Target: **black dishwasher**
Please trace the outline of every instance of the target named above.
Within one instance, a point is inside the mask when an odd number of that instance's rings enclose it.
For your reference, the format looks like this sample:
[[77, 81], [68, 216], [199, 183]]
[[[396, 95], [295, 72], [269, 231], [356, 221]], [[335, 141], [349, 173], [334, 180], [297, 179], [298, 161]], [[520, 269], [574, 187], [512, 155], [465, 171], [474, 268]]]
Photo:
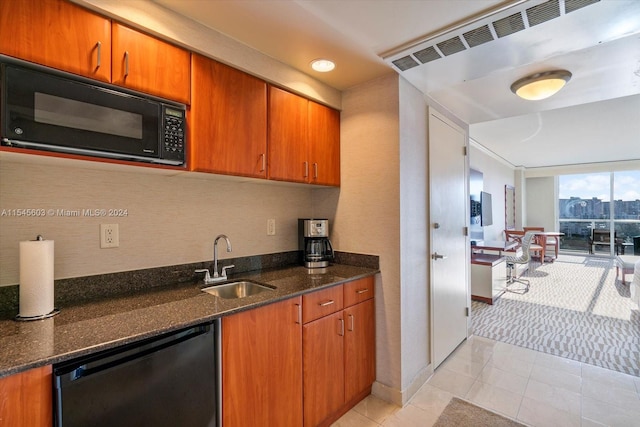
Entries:
[[57, 427], [92, 426], [186, 426], [201, 427], [219, 425], [218, 356], [218, 323], [194, 327], [54, 365], [54, 383], [56, 404], [55, 421]]

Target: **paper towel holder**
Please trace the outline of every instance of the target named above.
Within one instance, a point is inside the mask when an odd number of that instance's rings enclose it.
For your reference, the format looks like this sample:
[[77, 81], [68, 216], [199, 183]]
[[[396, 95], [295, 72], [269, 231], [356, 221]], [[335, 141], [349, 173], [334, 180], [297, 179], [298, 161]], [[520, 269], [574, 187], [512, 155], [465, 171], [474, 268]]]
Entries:
[[60, 313], [60, 309], [54, 308], [54, 310], [49, 313], [43, 315], [35, 316], [24, 316], [16, 315], [15, 320], [18, 321], [25, 321], [40, 320], [52, 317]]
[[[27, 321], [40, 320], [52, 317], [60, 313], [60, 310], [56, 308], [55, 307], [52, 311], [46, 314], [34, 316], [21, 316], [20, 314], [16, 315], [15, 320], [18, 321]], [[44, 237], [41, 234], [37, 235], [35, 241], [43, 241]]]

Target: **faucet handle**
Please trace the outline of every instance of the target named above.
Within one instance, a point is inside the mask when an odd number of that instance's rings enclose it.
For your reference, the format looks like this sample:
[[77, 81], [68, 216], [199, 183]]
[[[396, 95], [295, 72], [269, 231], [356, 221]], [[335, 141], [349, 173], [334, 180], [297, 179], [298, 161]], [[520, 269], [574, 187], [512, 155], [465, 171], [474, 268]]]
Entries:
[[221, 276], [222, 278], [226, 278], [227, 277], [227, 273], [226, 270], [232, 268], [236, 266], [232, 264], [233, 265], [229, 265], [222, 268], [221, 272]]
[[198, 269], [194, 271], [197, 273], [205, 273], [204, 282], [205, 284], [209, 284], [213, 281], [210, 275], [210, 273], [208, 269]]

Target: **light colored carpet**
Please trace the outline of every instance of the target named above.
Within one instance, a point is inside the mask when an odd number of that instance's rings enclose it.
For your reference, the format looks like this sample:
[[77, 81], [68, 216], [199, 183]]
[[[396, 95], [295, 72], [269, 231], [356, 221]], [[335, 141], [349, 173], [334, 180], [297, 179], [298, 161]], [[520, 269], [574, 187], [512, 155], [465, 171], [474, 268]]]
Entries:
[[633, 375], [640, 376], [640, 311], [630, 298], [629, 285], [616, 280], [614, 262], [607, 258], [567, 255], [560, 255], [555, 262], [542, 265], [534, 262], [524, 277], [531, 281], [530, 291], [524, 294], [506, 293], [493, 305], [472, 301], [472, 332], [477, 335]]
[[519, 426], [524, 427], [524, 425], [482, 408], [460, 399], [453, 397], [435, 423], [433, 427], [517, 427]]

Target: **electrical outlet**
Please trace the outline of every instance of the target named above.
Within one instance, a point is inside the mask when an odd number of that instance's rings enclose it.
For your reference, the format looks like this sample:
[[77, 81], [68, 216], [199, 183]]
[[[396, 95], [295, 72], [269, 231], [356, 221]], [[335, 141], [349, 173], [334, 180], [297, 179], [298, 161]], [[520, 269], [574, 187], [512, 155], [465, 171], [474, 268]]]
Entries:
[[119, 239], [118, 224], [100, 224], [100, 248], [114, 248], [119, 247]]
[[272, 236], [276, 235], [276, 226], [275, 219], [268, 219], [267, 222], [267, 235]]

